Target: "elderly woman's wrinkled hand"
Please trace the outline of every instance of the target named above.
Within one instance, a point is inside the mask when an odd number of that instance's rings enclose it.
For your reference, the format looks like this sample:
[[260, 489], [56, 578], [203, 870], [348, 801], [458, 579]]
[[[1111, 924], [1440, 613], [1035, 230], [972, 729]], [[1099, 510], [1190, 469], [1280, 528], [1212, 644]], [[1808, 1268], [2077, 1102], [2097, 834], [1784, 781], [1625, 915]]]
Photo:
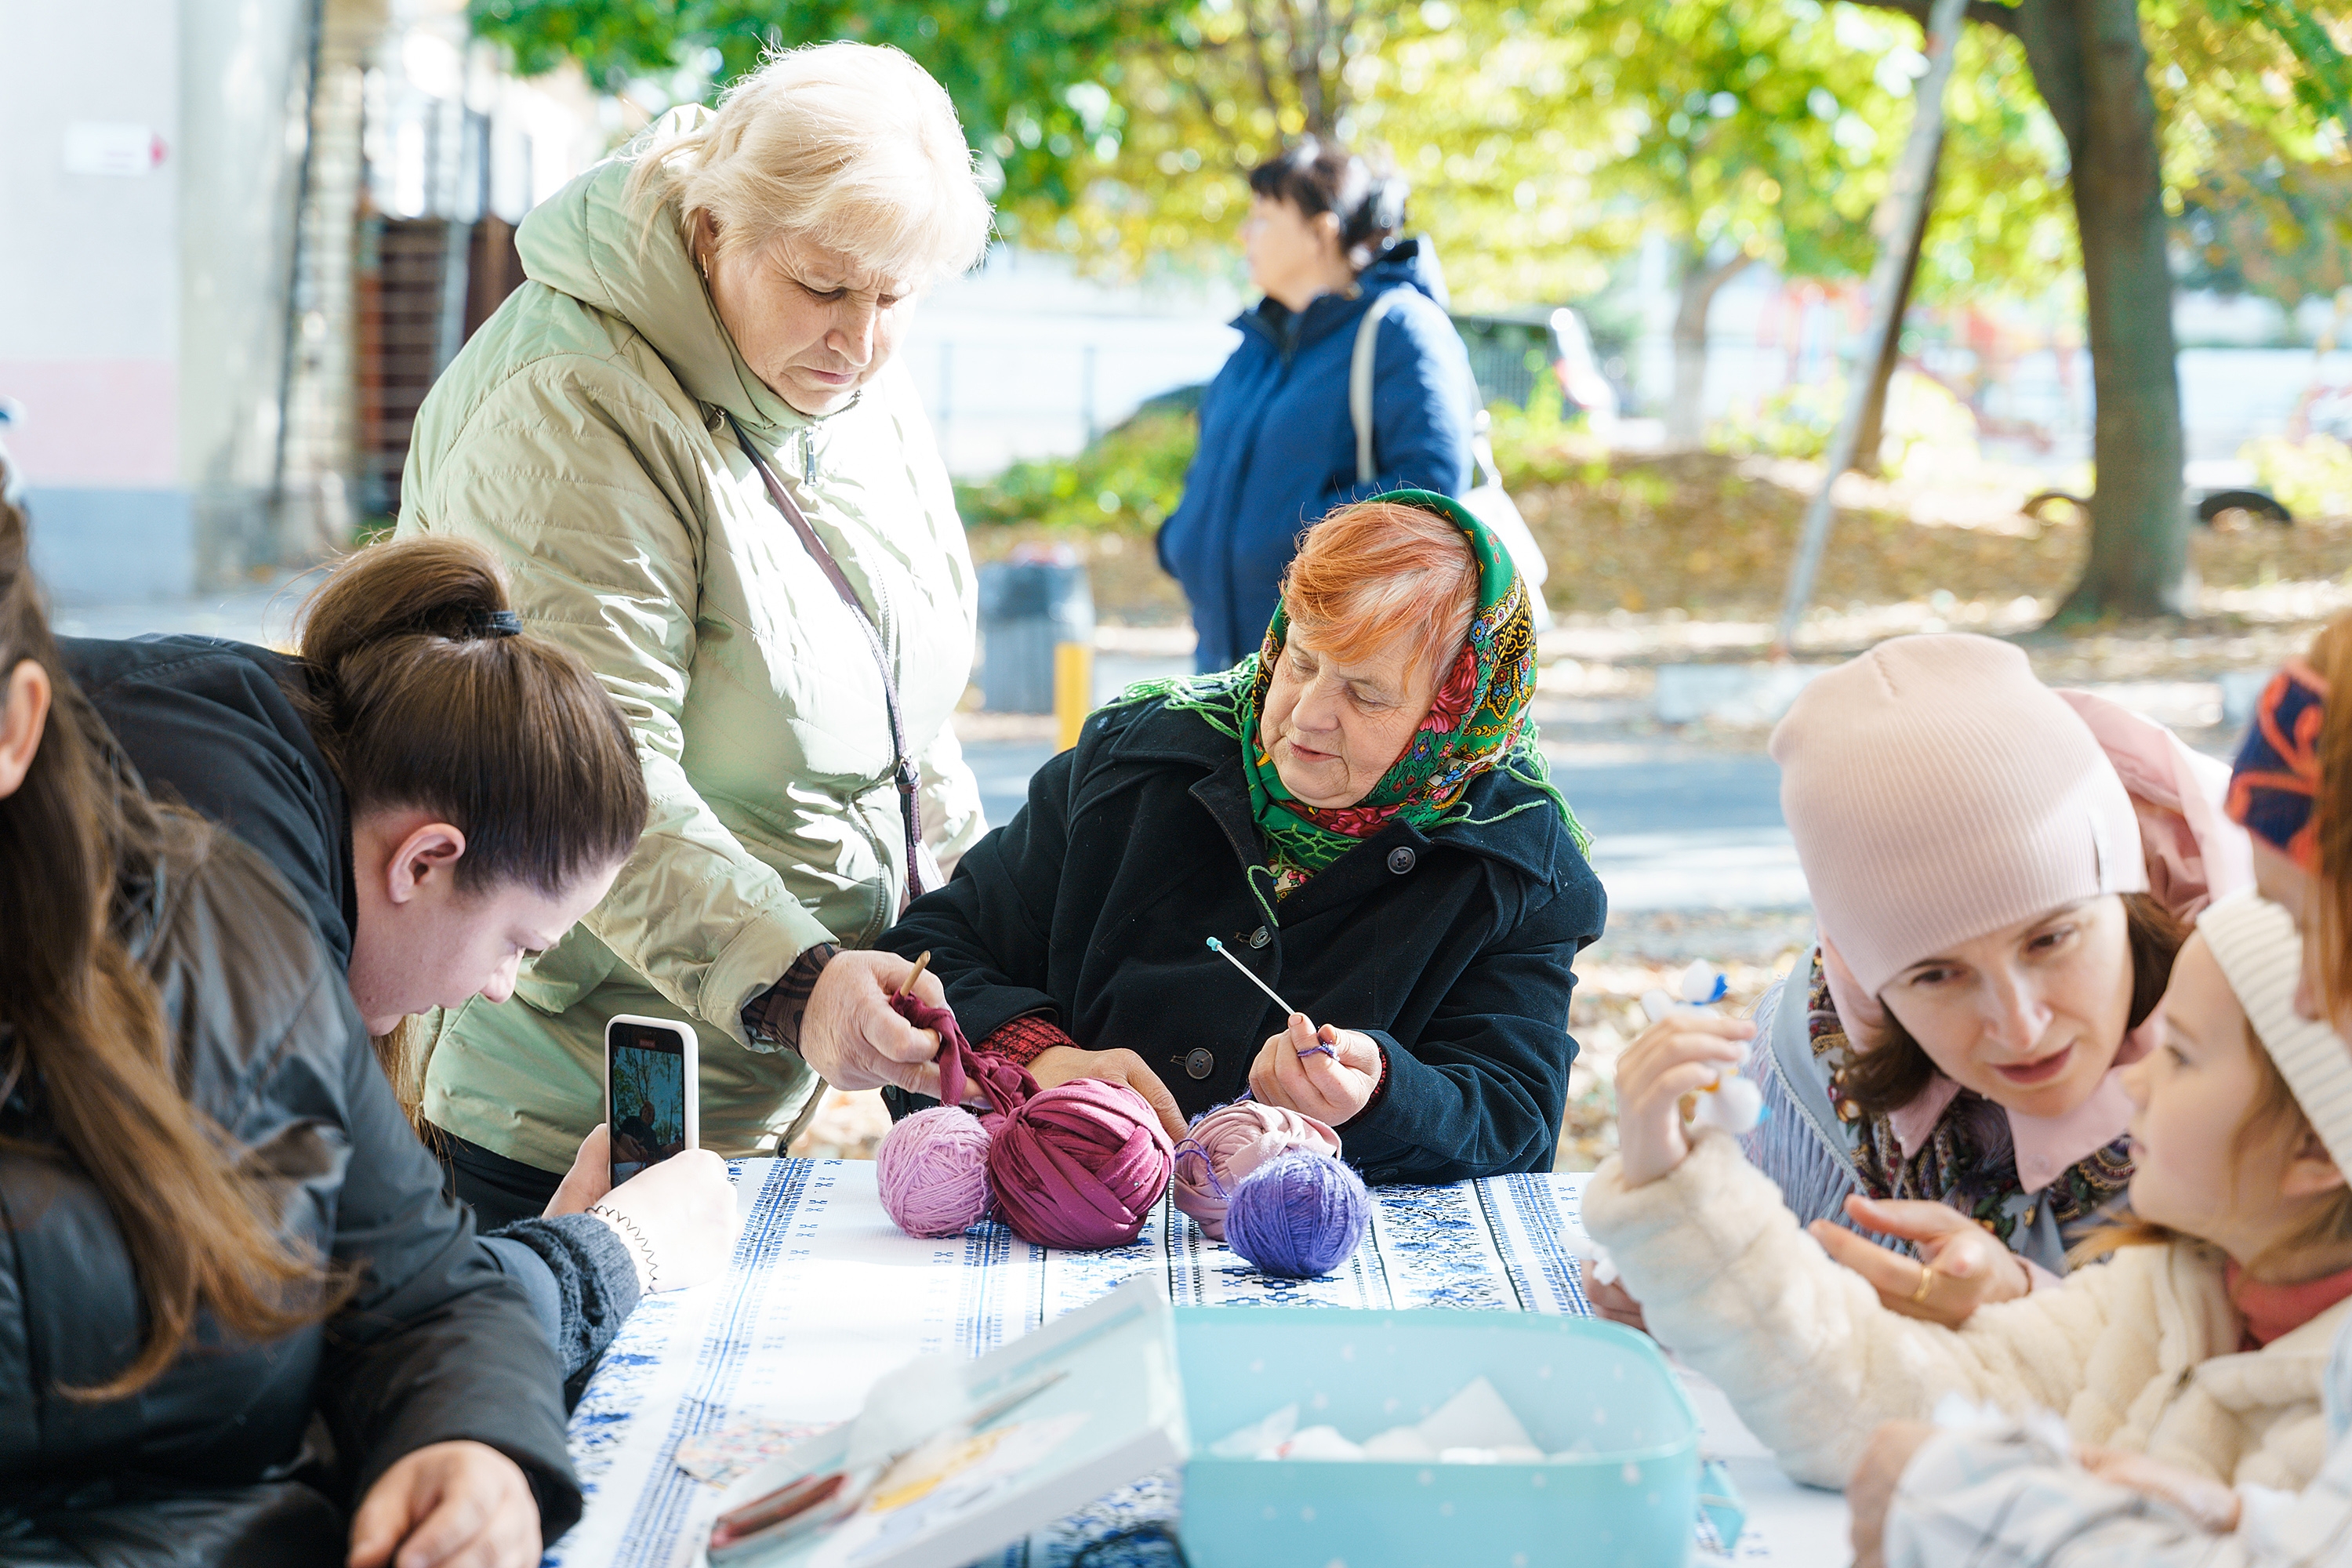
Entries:
[[1714, 1082], [1722, 1068], [1744, 1063], [1755, 1027], [1750, 1022], [1690, 1009], [1677, 1009], [1646, 1028], [1621, 1058], [1616, 1077], [1622, 1183], [1628, 1188], [1639, 1187], [1670, 1173], [1690, 1152], [1679, 1101]]
[[[935, 1033], [916, 1028], [889, 1005], [892, 997], [914, 974], [914, 965], [897, 954], [869, 949], [836, 952], [824, 965], [813, 990], [800, 1026], [799, 1055], [831, 1086], [849, 1092], [894, 1085], [916, 1093], [937, 1095], [940, 1081], [934, 1059], [940, 1042]], [[937, 975], [927, 972], [915, 979], [915, 994], [935, 1006], [946, 1006], [945, 991]]]
[[1294, 1110], [1337, 1127], [1360, 1113], [1370, 1100], [1380, 1081], [1382, 1066], [1381, 1047], [1369, 1036], [1325, 1025], [1318, 1031], [1303, 1015], [1292, 1014], [1285, 1032], [1268, 1038], [1252, 1067], [1249, 1086], [1259, 1102]]
[[1882, 1303], [1897, 1313], [1957, 1328], [1981, 1307], [2023, 1296], [2032, 1288], [2024, 1262], [1974, 1220], [1946, 1205], [1922, 1201], [1880, 1201], [1856, 1195], [1846, 1199], [1846, 1212], [1864, 1228], [1913, 1242], [1918, 1249], [1916, 1258], [1881, 1247], [1829, 1220], [1815, 1220], [1806, 1228], [1833, 1259], [1860, 1275], [1878, 1291]]
[[1173, 1095], [1137, 1052], [1122, 1048], [1091, 1051], [1074, 1047], [1054, 1047], [1044, 1050], [1027, 1065], [1041, 1089], [1085, 1077], [1128, 1084], [1149, 1102], [1172, 1142], [1184, 1138], [1188, 1124]]

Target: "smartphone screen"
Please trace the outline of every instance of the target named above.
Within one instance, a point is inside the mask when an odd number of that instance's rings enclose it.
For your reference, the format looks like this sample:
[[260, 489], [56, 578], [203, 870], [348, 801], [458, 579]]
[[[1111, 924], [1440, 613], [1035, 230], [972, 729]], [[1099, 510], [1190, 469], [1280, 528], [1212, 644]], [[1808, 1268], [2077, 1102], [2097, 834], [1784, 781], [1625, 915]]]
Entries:
[[616, 1184], [692, 1145], [694, 1131], [689, 1098], [694, 1076], [692, 1036], [677, 1026], [616, 1018], [607, 1027], [607, 1119], [610, 1141], [612, 1182]]

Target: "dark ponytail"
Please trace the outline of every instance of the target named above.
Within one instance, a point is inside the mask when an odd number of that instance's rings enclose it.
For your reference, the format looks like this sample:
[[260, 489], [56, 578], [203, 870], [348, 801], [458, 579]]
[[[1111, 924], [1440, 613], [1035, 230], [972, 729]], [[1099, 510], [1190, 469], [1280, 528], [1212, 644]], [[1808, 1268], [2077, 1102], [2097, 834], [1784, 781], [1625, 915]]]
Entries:
[[466, 835], [467, 849], [455, 867], [458, 887], [475, 890], [519, 880], [551, 895], [626, 857], [643, 832], [648, 807], [643, 769], [625, 720], [581, 658], [553, 642], [523, 631], [496, 563], [483, 549], [461, 540], [433, 536], [379, 542], [351, 556], [308, 602], [300, 626], [300, 654], [314, 674], [313, 730], [341, 779], [354, 816], [373, 808], [415, 807], [451, 823]]
[[1404, 224], [1409, 184], [1393, 172], [1376, 172], [1369, 163], [1339, 143], [1307, 135], [1251, 171], [1249, 184], [1254, 195], [1287, 202], [1310, 219], [1328, 211], [1339, 219], [1339, 248], [1359, 272], [1394, 243]]
[[143, 1306], [143, 1340], [124, 1369], [102, 1385], [60, 1390], [79, 1401], [117, 1400], [138, 1393], [177, 1360], [202, 1310], [233, 1337], [265, 1342], [325, 1314], [349, 1289], [279, 1238], [271, 1203], [225, 1133], [188, 1103], [175, 1077], [164, 1012], [150, 977], [132, 959], [117, 928], [117, 886], [152, 879], [161, 859], [179, 876], [204, 861], [209, 836], [197, 818], [148, 803], [110, 764], [110, 739], [65, 677], [29, 569], [26, 518], [0, 491], [0, 705], [7, 700], [6, 677], [27, 659], [47, 669], [56, 700], [37, 752], [19, 788], [0, 802], [0, 1105], [22, 1089], [63, 1148], [3, 1138], [0, 1147], [78, 1169], [102, 1195], [133, 1266]]

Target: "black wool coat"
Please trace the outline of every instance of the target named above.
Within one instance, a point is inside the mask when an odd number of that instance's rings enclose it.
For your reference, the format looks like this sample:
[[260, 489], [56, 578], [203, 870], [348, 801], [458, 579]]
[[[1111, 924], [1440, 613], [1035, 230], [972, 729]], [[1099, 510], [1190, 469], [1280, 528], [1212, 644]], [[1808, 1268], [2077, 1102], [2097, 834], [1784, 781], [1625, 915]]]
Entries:
[[1131, 1048], [1165, 1081], [1189, 1116], [1239, 1097], [1262, 1045], [1283, 1027], [1283, 1012], [1204, 944], [1213, 935], [1314, 1022], [1365, 1032], [1387, 1058], [1387, 1082], [1376, 1102], [1340, 1129], [1345, 1157], [1371, 1182], [1438, 1183], [1552, 1167], [1576, 1045], [1566, 1030], [1575, 953], [1602, 931], [1606, 898], [1558, 811], [1538, 790], [1496, 770], [1469, 786], [1470, 818], [1423, 831], [1393, 822], [1275, 905], [1269, 920], [1247, 871], [1265, 863], [1237, 745], [1195, 716], [1150, 702], [1111, 708], [1088, 719], [1078, 744], [1038, 770], [1023, 810], [966, 854], [949, 884], [916, 900], [878, 945], [909, 957], [928, 949], [959, 1020], [975, 1044], [1011, 1020], [1043, 1015], [1087, 1049]]

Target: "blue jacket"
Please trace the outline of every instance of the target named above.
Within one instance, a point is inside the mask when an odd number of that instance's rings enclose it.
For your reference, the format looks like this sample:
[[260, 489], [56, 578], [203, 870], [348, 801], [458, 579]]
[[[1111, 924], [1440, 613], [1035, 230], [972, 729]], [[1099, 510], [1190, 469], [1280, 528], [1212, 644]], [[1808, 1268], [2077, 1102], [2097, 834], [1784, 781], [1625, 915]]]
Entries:
[[[1475, 394], [1465, 350], [1443, 305], [1443, 288], [1418, 239], [1399, 243], [1362, 272], [1355, 296], [1321, 295], [1298, 313], [1268, 298], [1235, 320], [1244, 339], [1204, 393], [1200, 411], [1200, 438], [1181, 500], [1157, 537], [1160, 562], [1184, 586], [1199, 637], [1197, 668], [1225, 669], [1259, 647], [1300, 533], [1337, 506], [1404, 486], [1459, 496], [1468, 484]], [[1357, 484], [1356, 443], [1349, 408], [1349, 376], [1358, 323], [1375, 297], [1402, 290], [1379, 327], [1373, 384], [1375, 481]]]

